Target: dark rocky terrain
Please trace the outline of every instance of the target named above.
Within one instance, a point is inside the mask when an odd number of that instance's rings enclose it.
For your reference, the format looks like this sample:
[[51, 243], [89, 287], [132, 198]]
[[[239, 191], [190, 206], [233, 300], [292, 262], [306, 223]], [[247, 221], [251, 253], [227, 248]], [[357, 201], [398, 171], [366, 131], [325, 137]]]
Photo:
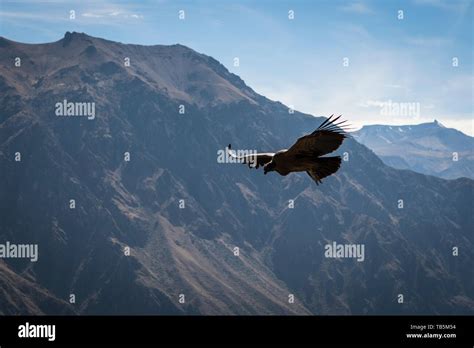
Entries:
[[[0, 314], [442, 314], [474, 313], [473, 181], [469, 179], [446, 180], [386, 166], [371, 150], [349, 138], [337, 152], [349, 155], [339, 171], [318, 186], [304, 173], [283, 177], [252, 170], [240, 164], [217, 164], [217, 152], [230, 142], [237, 149], [273, 150], [290, 146], [296, 138], [315, 129], [324, 119], [299, 113], [289, 114], [286, 106], [259, 95], [217, 61], [183, 46], [148, 46], [126, 45], [70, 32], [57, 42], [37, 45], [21, 44], [0, 37], [0, 187], [1, 207], [0, 242], [39, 243], [39, 262], [8, 259], [0, 260]], [[365, 261], [324, 258], [324, 245], [332, 242], [365, 244]], [[95, 119], [55, 116], [55, 103], [64, 101], [95, 102]], [[76, 199], [76, 209], [69, 209], [69, 199]], [[295, 294], [296, 303], [288, 303], [288, 294]], [[452, 247], [459, 246], [459, 256], [452, 256]], [[396, 303], [399, 293], [404, 294], [404, 304]], [[15, 57], [21, 57], [21, 67], [14, 67]], [[14, 162], [15, 152], [21, 152], [21, 162]], [[76, 304], [69, 304], [69, 295], [76, 295]], [[289, 199], [295, 199], [295, 208], [288, 209]], [[240, 247], [240, 257], [232, 254], [235, 246]], [[123, 254], [126, 246], [131, 247], [131, 256]], [[124, 152], [130, 152], [130, 162], [124, 161]], [[404, 200], [404, 209], [398, 209], [398, 199]], [[179, 303], [179, 294], [185, 294], [185, 304]], [[130, 58], [130, 67], [124, 66], [124, 57]], [[179, 209], [179, 200], [185, 200], [185, 209]], [[185, 114], [179, 114], [180, 105], [185, 105]]]

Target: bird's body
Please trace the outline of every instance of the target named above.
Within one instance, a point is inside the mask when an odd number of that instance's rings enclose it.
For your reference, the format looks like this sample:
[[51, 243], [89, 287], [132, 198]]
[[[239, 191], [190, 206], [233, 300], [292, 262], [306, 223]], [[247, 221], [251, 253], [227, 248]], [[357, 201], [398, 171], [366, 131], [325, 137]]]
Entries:
[[281, 175], [285, 176], [293, 172], [306, 172], [317, 184], [321, 183], [321, 179], [334, 173], [340, 168], [341, 159], [339, 156], [331, 157], [320, 157], [336, 150], [347, 136], [346, 132], [342, 125], [345, 121], [340, 122], [336, 124], [335, 122], [341, 116], [332, 119], [332, 116], [325, 121], [312, 133], [298, 139], [295, 144], [288, 149], [281, 150], [275, 153], [260, 153], [253, 155], [243, 156], [239, 157], [231, 153], [229, 144], [228, 150], [231, 156], [238, 159], [252, 167], [258, 168], [263, 165], [265, 174], [274, 170]]
[[275, 169], [279, 174], [285, 176], [291, 172], [298, 172], [305, 171], [308, 165], [310, 164], [311, 160], [309, 157], [301, 157], [297, 163], [291, 164], [287, 161], [287, 149], [277, 152], [273, 157], [272, 161], [275, 165]]

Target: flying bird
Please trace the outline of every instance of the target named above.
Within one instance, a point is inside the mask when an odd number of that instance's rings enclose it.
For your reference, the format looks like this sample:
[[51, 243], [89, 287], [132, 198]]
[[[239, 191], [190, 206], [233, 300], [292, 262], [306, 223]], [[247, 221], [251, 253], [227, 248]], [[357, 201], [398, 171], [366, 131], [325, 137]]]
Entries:
[[342, 115], [334, 118], [332, 114], [312, 133], [299, 138], [289, 149], [284, 149], [274, 153], [259, 153], [242, 156], [239, 156], [232, 151], [230, 143], [227, 149], [227, 153], [232, 157], [242, 163], [246, 163], [250, 167], [258, 168], [263, 166], [265, 174], [274, 170], [281, 175], [285, 176], [293, 172], [307, 172], [310, 177], [319, 185], [322, 179], [333, 174], [340, 168], [341, 160], [340, 156], [326, 157], [320, 157], [334, 151], [339, 147], [347, 136], [347, 125], [344, 120], [336, 123]]

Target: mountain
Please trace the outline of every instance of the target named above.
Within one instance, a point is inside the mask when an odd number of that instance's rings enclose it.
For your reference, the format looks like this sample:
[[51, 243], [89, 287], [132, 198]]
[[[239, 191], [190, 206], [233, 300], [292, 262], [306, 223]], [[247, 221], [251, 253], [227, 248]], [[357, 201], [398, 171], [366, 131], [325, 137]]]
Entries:
[[387, 165], [400, 169], [409, 169], [421, 173], [449, 179], [464, 177], [474, 179], [474, 138], [454, 129], [444, 127], [440, 122], [436, 121], [417, 125], [401, 126], [372, 125], [363, 127], [359, 131], [354, 132], [354, 136], [358, 141], [374, 151]]
[[[218, 162], [218, 152], [231, 142], [235, 149], [270, 150], [289, 147], [296, 138], [315, 129], [324, 119], [300, 113], [288, 113], [288, 107], [259, 95], [217, 61], [182, 45], [152, 46], [125, 45], [77, 33], [67, 33], [60, 41], [44, 44], [23, 44], [0, 38], [0, 182], [1, 210], [0, 242], [38, 244], [38, 262], [8, 258], [0, 260], [1, 313], [10, 314], [380, 314], [474, 313], [473, 181], [465, 178], [449, 181], [387, 166], [373, 152], [349, 137], [338, 152], [345, 157], [340, 170], [317, 187], [307, 174], [294, 174], [284, 177], [252, 170], [243, 165]], [[325, 258], [325, 245], [333, 242], [365, 245], [365, 260]], [[66, 102], [80, 104], [71, 116], [59, 106]], [[397, 302], [399, 293], [404, 295], [404, 303]], [[453, 247], [459, 247], [459, 255], [453, 256]], [[21, 58], [21, 67], [15, 66], [16, 57]]]

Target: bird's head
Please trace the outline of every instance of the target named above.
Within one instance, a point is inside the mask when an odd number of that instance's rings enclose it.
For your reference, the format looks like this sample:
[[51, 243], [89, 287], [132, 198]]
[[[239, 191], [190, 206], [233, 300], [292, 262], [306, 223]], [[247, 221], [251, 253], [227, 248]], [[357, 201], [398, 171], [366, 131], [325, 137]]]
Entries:
[[272, 161], [270, 162], [265, 165], [264, 166], [264, 174], [267, 174], [267, 172], [274, 171], [276, 166], [275, 162]]

